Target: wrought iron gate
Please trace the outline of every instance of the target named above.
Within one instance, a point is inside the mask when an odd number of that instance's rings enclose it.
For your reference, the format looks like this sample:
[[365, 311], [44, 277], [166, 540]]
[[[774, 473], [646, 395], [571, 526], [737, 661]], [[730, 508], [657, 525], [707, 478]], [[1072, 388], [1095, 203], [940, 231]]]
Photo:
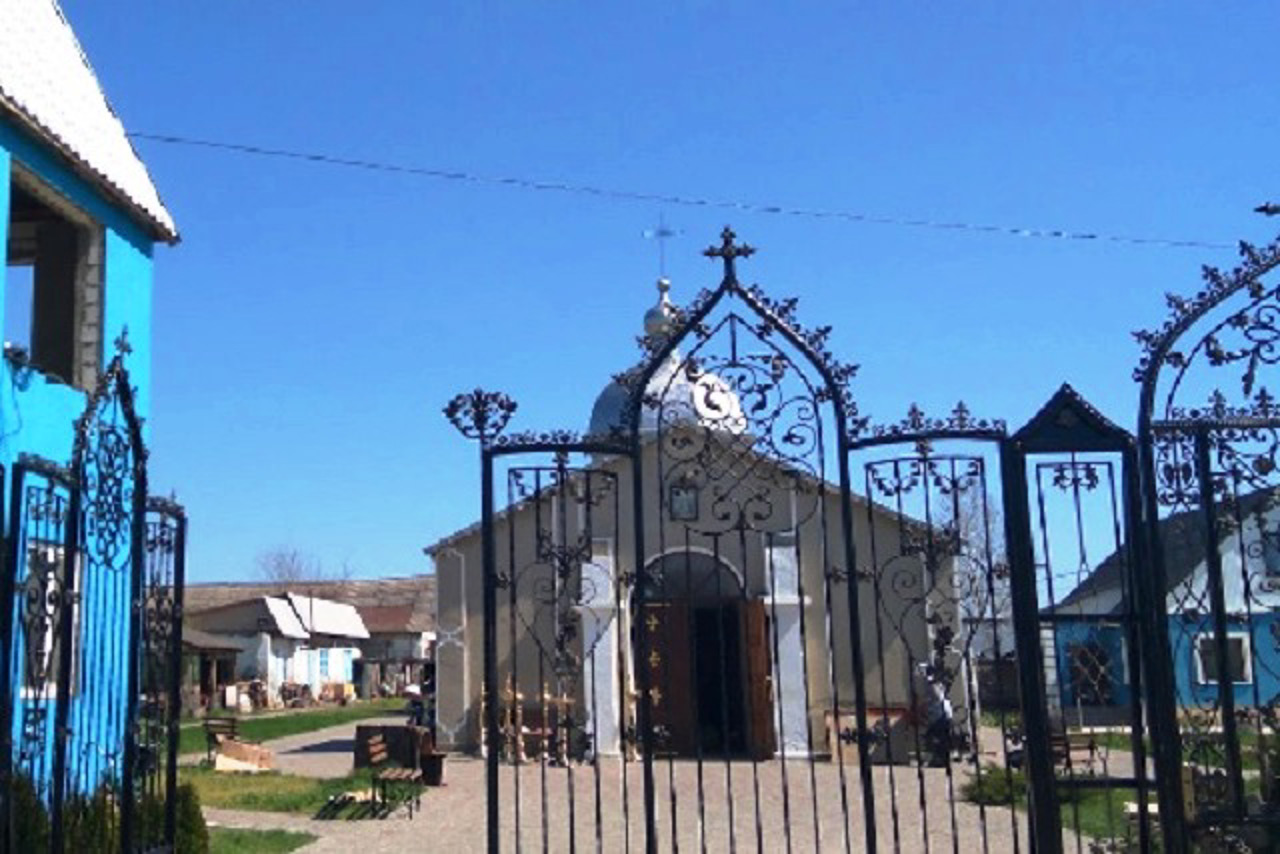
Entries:
[[1167, 851], [1182, 851], [1194, 846], [1274, 848], [1280, 838], [1280, 753], [1275, 752], [1280, 699], [1280, 555], [1280, 489], [1276, 469], [1280, 432], [1280, 412], [1266, 385], [1279, 356], [1274, 347], [1280, 334], [1280, 289], [1266, 279], [1280, 264], [1280, 243], [1259, 250], [1242, 243], [1240, 265], [1227, 273], [1206, 267], [1203, 288], [1192, 298], [1167, 297], [1171, 314], [1160, 329], [1137, 333], [1145, 354], [1134, 376], [1141, 385], [1139, 428], [1146, 480], [1143, 495], [1154, 603], [1148, 614], [1153, 695], [1170, 699], [1151, 720], [1160, 775], [1160, 811]]
[[[1280, 292], [1257, 284], [1280, 260], [1280, 250], [1246, 251], [1246, 265], [1229, 277], [1210, 272], [1210, 287], [1159, 333], [1146, 335], [1139, 440], [1109, 421], [1065, 384], [1019, 431], [959, 407], [941, 419], [914, 410], [899, 424], [874, 424], [859, 413], [847, 387], [856, 371], [827, 352], [828, 329], [807, 330], [796, 321], [794, 300], [776, 301], [737, 280], [735, 261], [752, 253], [727, 229], [709, 254], [725, 264], [721, 284], [681, 310], [662, 292], [645, 319], [644, 360], [601, 395], [591, 433], [503, 434], [517, 405], [505, 395], [478, 390], [454, 398], [445, 413], [482, 450], [484, 631], [483, 744], [487, 754], [488, 849], [593, 850], [1146, 850], [1186, 851], [1185, 829], [1198, 846], [1254, 833], [1269, 823], [1280, 676], [1280, 633], [1280, 514], [1273, 514], [1280, 411], [1257, 377], [1275, 361]], [[1244, 368], [1245, 409], [1215, 397], [1210, 407], [1188, 412], [1174, 402], [1195, 360]], [[1237, 292], [1250, 297], [1184, 355], [1172, 343], [1196, 321]], [[1165, 365], [1177, 368], [1163, 422], [1152, 419], [1154, 388]], [[1184, 686], [1183, 658], [1199, 670]], [[1193, 540], [1171, 552], [1172, 534]]]
[[181, 599], [185, 518], [176, 502], [147, 500], [146, 452], [123, 359], [128, 349], [124, 342], [76, 421], [71, 465], [65, 467], [24, 454], [12, 468], [5, 569], [0, 580], [0, 635], [7, 641], [0, 665], [0, 837], [5, 851], [171, 851], [175, 830], [176, 748], [181, 650]]

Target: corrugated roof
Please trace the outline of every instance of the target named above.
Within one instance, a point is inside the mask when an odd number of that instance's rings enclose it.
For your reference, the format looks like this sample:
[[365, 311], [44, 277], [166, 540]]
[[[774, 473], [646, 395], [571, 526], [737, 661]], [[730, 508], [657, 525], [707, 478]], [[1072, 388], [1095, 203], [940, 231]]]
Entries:
[[292, 591], [353, 605], [360, 609], [367, 607], [409, 606], [412, 614], [405, 627], [405, 631], [424, 632], [435, 630], [436, 579], [432, 574], [387, 578], [337, 581], [263, 582], [224, 582], [187, 585], [184, 591], [184, 610], [188, 613], [197, 613], [263, 596], [282, 597]]
[[262, 598], [279, 631], [283, 636], [299, 639], [308, 639], [310, 635], [289, 601], [283, 598], [269, 597]]
[[393, 605], [389, 606], [362, 606], [358, 608], [360, 615], [364, 622], [366, 627], [371, 634], [386, 633], [409, 633], [414, 631], [409, 627], [413, 614], [413, 608], [408, 605]]
[[146, 168], [129, 141], [124, 126], [113, 111], [57, 0], [5, 0], [0, 35], [0, 112], [8, 112], [68, 158], [84, 176], [123, 202], [160, 238], [174, 243], [178, 237], [176, 225], [162, 202]]
[[291, 593], [287, 593], [287, 598], [306, 629], [317, 634], [358, 639], [368, 639], [369, 634], [356, 608], [349, 604]]
[[183, 645], [194, 649], [216, 651], [240, 651], [241, 647], [231, 639], [224, 636], [208, 633], [192, 627], [184, 625], [182, 632]]

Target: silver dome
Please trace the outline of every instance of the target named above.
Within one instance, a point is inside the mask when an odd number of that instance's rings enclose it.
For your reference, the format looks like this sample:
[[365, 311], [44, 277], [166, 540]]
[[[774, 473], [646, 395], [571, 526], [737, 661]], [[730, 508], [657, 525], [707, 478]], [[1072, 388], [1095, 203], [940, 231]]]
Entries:
[[[640, 433], [655, 433], [660, 425], [666, 430], [678, 424], [697, 424], [703, 427], [739, 434], [746, 431], [746, 420], [737, 394], [719, 376], [709, 372], [691, 374], [677, 352], [672, 352], [649, 380], [646, 396], [657, 402], [643, 405], [640, 421]], [[598, 396], [593, 407], [588, 430], [589, 434], [605, 434], [615, 430], [629, 431], [631, 425], [626, 415], [629, 398], [628, 389], [612, 380]], [[660, 296], [658, 303], [646, 312], [644, 320], [645, 334], [651, 338], [667, 334], [674, 312], [668, 297], [670, 282], [660, 278], [658, 285]]]

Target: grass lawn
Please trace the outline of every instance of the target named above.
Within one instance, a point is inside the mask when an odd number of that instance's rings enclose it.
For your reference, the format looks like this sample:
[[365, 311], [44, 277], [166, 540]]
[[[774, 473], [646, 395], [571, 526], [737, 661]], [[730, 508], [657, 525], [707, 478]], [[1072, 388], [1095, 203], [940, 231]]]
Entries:
[[249, 830], [226, 828], [211, 828], [210, 833], [210, 854], [287, 854], [315, 840], [311, 834], [277, 830]]
[[[1136, 790], [1116, 789], [1109, 792], [1100, 790], [1076, 790], [1072, 792], [1060, 789], [1060, 815], [1063, 826], [1072, 830], [1083, 836], [1101, 840], [1127, 840], [1131, 833], [1136, 841], [1137, 824], [1131, 824], [1125, 813], [1125, 804], [1130, 801], [1137, 802]], [[1154, 792], [1150, 796], [1154, 801]]]
[[187, 766], [179, 768], [179, 782], [189, 782], [195, 786], [202, 806], [218, 808], [278, 812], [289, 812], [313, 815], [333, 796], [349, 791], [369, 788], [369, 777], [367, 771], [336, 779], [319, 779], [269, 772], [253, 774], [219, 773], [205, 767]]
[[[1183, 738], [1182, 751], [1184, 761], [1217, 766], [1225, 766], [1225, 758], [1222, 752], [1223, 736], [1219, 734], [1199, 734], [1185, 729], [1182, 734]], [[1259, 770], [1261, 766], [1258, 733], [1253, 730], [1241, 728], [1237, 734], [1240, 746], [1241, 766], [1242, 770]], [[1099, 747], [1108, 747], [1114, 750], [1130, 751], [1133, 743], [1128, 733], [1101, 733], [1094, 736]], [[1218, 747], [1197, 752], [1194, 749], [1197, 738], [1209, 743], [1216, 742]], [[1275, 736], [1267, 736], [1267, 744], [1272, 747], [1280, 743], [1280, 739]], [[1149, 753], [1151, 747], [1151, 740], [1147, 736], [1144, 741]]]
[[[393, 714], [405, 708], [405, 700], [396, 698], [385, 698], [344, 706], [323, 707], [267, 716], [248, 716], [241, 718], [239, 726], [240, 737], [250, 742], [259, 742], [281, 737], [309, 732], [362, 719]], [[205, 753], [207, 744], [203, 728], [197, 723], [181, 728], [179, 738], [179, 754]]]

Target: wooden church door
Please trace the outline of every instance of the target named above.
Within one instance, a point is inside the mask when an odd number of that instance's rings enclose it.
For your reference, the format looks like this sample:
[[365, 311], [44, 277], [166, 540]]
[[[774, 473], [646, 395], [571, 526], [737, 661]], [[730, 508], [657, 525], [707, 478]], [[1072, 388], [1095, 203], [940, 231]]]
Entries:
[[692, 681], [689, 628], [690, 618], [688, 605], [683, 602], [670, 601], [645, 605], [642, 630], [647, 632], [648, 657], [640, 666], [648, 667], [651, 690], [651, 724], [659, 735], [655, 740], [658, 752], [688, 755], [694, 752], [694, 686]]
[[743, 609], [744, 623], [744, 646], [746, 661], [746, 685], [748, 716], [748, 751], [752, 757], [759, 760], [772, 757], [776, 750], [772, 696], [772, 681], [768, 618], [764, 601], [757, 599], [747, 600]]

